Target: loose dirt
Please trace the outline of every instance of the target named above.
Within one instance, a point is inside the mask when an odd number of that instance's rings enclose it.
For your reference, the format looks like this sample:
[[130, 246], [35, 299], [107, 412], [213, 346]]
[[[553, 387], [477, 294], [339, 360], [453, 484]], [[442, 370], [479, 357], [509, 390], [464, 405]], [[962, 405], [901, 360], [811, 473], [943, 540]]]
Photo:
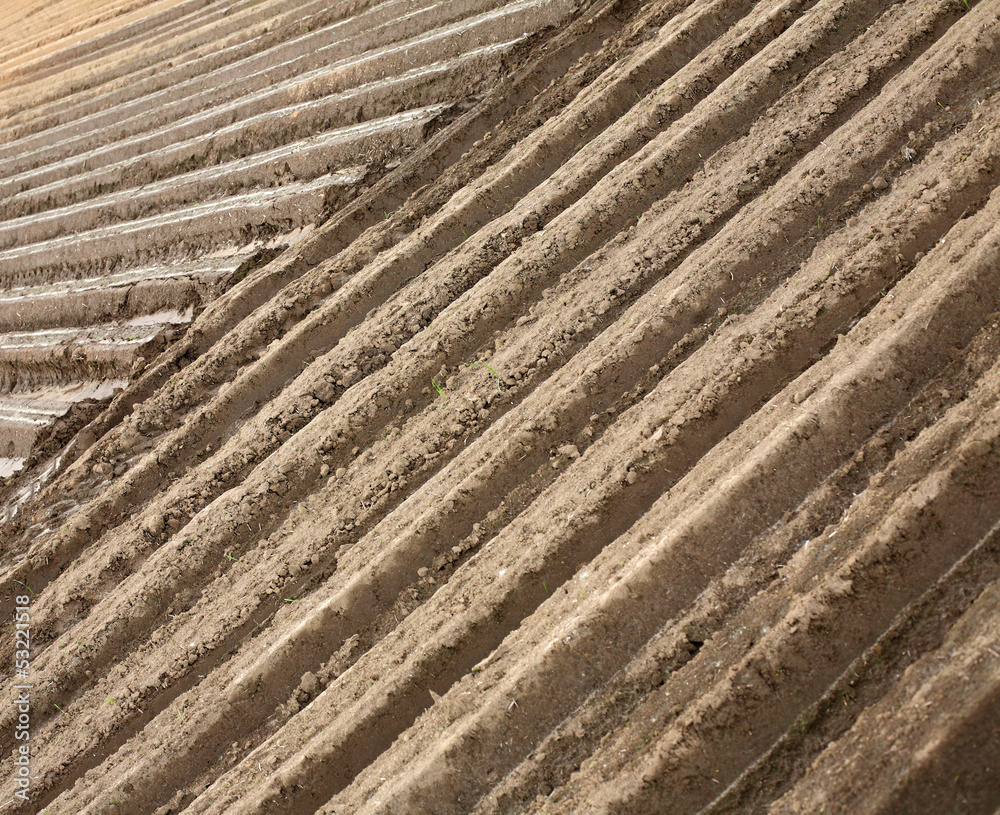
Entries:
[[[515, 0], [505, 3], [75, 0], [20, 10], [0, 40], [0, 596], [7, 619], [30, 592], [31, 800], [13, 800], [10, 812], [264, 813], [986, 813], [1000, 811], [1000, 226], [1000, 6], [991, 0], [768, 0]], [[0, 707], [0, 747], [12, 780], [17, 706]], [[14, 623], [0, 634], [0, 662], [15, 664]], [[10, 699], [25, 679], [2, 678]]]

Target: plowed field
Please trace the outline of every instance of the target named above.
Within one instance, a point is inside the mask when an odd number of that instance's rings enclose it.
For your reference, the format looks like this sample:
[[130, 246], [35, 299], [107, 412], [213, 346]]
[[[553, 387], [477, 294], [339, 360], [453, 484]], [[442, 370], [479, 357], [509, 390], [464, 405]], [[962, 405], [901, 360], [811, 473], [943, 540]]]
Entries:
[[0, 59], [0, 574], [4, 812], [276, 815], [650, 813], [1000, 813], [1000, 0], [383, 0], [36, 0], [6, 4]]

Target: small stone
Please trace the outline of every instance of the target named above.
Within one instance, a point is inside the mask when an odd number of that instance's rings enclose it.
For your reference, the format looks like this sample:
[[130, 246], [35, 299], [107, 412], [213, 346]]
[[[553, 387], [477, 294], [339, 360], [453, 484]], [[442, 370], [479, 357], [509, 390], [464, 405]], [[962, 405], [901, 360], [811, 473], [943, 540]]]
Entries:
[[879, 175], [872, 180], [871, 185], [874, 190], [879, 191], [883, 191], [888, 188], [888, 184], [885, 178]]
[[792, 397], [792, 401], [796, 404], [802, 404], [813, 392], [813, 387], [807, 387], [795, 393]]
[[992, 450], [992, 446], [988, 441], [981, 439], [970, 441], [967, 447], [967, 450], [970, 457], [980, 457], [989, 454]]
[[320, 688], [319, 680], [313, 672], [309, 671], [303, 675], [299, 688], [310, 697], [314, 696]]
[[421, 578], [426, 577], [429, 571], [427, 567], [420, 567], [417, 571], [417, 575]]
[[637, 473], [633, 470], [627, 470], [626, 478], [626, 482], [630, 485], [635, 484], [638, 478]]
[[143, 530], [148, 534], [155, 537], [161, 534], [164, 530], [164, 518], [160, 515], [156, 515], [151, 518], [147, 519], [143, 525]]

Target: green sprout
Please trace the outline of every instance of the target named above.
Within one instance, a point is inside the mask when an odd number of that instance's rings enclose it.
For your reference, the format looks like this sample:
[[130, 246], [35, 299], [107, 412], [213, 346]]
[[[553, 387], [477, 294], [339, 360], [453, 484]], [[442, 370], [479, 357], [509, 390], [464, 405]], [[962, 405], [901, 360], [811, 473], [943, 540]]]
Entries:
[[463, 363], [470, 367], [485, 367], [492, 375], [497, 383], [498, 392], [500, 392], [502, 388], [502, 379], [492, 366], [486, 363], [476, 362], [472, 363]]
[[[438, 384], [434, 378], [432, 378], [431, 383], [434, 388], [439, 396], [444, 396], [446, 403], [449, 398], [446, 393], [444, 389]], [[440, 405], [435, 409], [440, 410]]]

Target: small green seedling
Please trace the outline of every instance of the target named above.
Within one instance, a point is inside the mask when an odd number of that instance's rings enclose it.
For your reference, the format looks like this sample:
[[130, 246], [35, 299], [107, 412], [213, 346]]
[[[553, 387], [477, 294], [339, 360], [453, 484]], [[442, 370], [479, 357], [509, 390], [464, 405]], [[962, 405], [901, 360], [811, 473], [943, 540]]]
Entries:
[[29, 594], [33, 595], [34, 593], [27, 584], [15, 579], [14, 582], [24, 587], [29, 593]]
[[53, 703], [53, 706], [62, 713], [65, 713], [65, 710], [55, 703]]
[[[450, 399], [449, 398], [444, 390], [432, 377], [431, 382], [432, 386], [434, 387], [438, 395], [444, 397], [446, 402]], [[440, 411], [440, 405], [435, 409]]]
[[502, 391], [502, 380], [498, 373], [489, 364], [485, 363], [476, 362], [474, 363], [464, 363], [470, 367], [485, 367], [492, 375], [497, 383], [498, 392]]

